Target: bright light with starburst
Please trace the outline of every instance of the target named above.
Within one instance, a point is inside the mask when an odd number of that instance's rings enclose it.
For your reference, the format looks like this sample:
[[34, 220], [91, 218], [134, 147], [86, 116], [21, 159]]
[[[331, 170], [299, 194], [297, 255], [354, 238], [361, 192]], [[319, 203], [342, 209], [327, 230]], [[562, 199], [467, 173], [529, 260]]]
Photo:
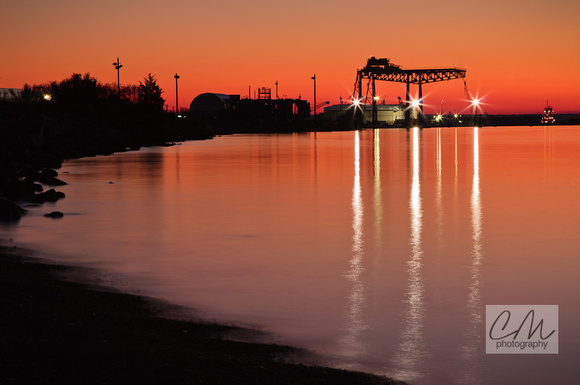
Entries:
[[351, 104], [355, 107], [359, 107], [362, 102], [362, 99], [360, 99], [353, 97]]

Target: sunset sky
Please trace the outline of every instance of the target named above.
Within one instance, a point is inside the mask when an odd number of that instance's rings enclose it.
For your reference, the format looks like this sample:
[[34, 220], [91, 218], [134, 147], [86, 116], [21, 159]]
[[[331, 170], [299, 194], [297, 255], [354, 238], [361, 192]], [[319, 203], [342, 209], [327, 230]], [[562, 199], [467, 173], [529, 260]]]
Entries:
[[[89, 73], [103, 83], [116, 83], [117, 73], [112, 63], [119, 57], [122, 65], [121, 84], [137, 84], [149, 73], [155, 74], [169, 108], [175, 107], [175, 73], [179, 74], [179, 105], [184, 108], [198, 94], [206, 92], [247, 95], [261, 87], [271, 87], [275, 96], [275, 82], [279, 81], [279, 97], [313, 99], [313, 74], [317, 76], [317, 100], [338, 104], [340, 96], [346, 101], [353, 92], [357, 67], [364, 66], [369, 56], [386, 57], [405, 68], [467, 67], [467, 86], [471, 94], [484, 98], [483, 111], [490, 113], [541, 113], [548, 99], [555, 113], [580, 112], [580, 30], [578, 23], [580, 4], [579, 0], [534, 0], [438, 1], [418, 0], [411, 2], [378, 1], [230, 0], [213, 1], [171, 0], [103, 0], [96, 2], [84, 0], [38, 0], [16, 1], [0, 0], [1, 34], [0, 88], [21, 88], [25, 83], [36, 84], [67, 78], [73, 73]], [[438, 112], [443, 99], [443, 110], [457, 112], [467, 108], [462, 80], [425, 85], [425, 113]], [[403, 84], [380, 82], [378, 92], [389, 103], [396, 103], [398, 96], [405, 97]]]

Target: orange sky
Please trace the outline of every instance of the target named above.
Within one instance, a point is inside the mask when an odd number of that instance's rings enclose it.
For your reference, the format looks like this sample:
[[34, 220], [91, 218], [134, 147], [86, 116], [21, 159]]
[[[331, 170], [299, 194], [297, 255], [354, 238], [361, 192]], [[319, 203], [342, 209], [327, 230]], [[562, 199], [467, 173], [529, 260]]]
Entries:
[[[484, 111], [491, 113], [541, 113], [548, 99], [556, 112], [580, 112], [580, 78], [576, 73], [580, 59], [580, 29], [577, 25], [580, 3], [576, 0], [555, 0], [548, 2], [536, 0], [437, 1], [417, 0], [411, 3], [384, 1], [332, 1], [226, 0], [206, 2], [186, 0], [125, 0], [92, 2], [83, 0], [30, 1], [2, 1], [0, 87], [13, 87], [64, 79], [74, 73], [89, 73], [102, 82], [116, 82], [116, 71], [112, 64], [118, 56], [122, 64], [121, 83], [136, 84], [150, 72], [155, 74], [171, 109], [175, 104], [175, 73], [179, 73], [179, 102], [184, 107], [199, 93], [212, 92], [248, 95], [248, 88], [271, 87], [273, 95], [278, 80], [280, 96], [313, 100], [312, 74], [317, 75], [317, 101], [339, 102], [339, 98], [348, 99], [353, 90], [357, 67], [365, 65], [368, 56], [387, 57], [404, 68], [467, 67], [467, 84], [470, 92], [484, 97]], [[444, 111], [461, 111], [467, 107], [462, 80], [424, 86], [425, 113], [439, 112], [442, 98]], [[380, 83], [378, 91], [389, 104], [404, 96], [404, 86], [396, 83]]]

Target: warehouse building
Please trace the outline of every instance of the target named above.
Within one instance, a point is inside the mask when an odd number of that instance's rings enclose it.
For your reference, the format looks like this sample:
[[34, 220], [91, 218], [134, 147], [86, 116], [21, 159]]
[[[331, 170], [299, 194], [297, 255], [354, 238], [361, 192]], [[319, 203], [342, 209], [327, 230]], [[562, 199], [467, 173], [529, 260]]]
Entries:
[[[363, 124], [373, 123], [372, 114], [372, 104], [360, 104], [358, 107], [351, 104], [340, 104], [338, 105], [332, 105], [324, 108], [324, 116], [327, 121], [334, 122], [340, 120], [340, 117], [352, 112], [354, 108], [360, 108], [362, 111]], [[398, 125], [404, 123], [404, 107], [398, 104], [377, 104], [377, 123], [380, 125]], [[412, 111], [412, 117], [416, 118], [416, 111]]]
[[0, 88], [0, 100], [14, 100], [20, 98], [22, 94], [20, 89], [16, 88]]

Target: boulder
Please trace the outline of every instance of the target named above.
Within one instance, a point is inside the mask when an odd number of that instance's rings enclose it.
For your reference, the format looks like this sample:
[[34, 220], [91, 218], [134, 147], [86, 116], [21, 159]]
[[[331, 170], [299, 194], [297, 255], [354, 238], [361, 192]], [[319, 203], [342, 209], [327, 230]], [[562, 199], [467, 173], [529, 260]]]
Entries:
[[61, 212], [59, 211], [55, 211], [50, 213], [44, 214], [44, 217], [55, 218], [61, 218], [65, 215]]
[[0, 196], [0, 221], [11, 222], [15, 222], [20, 220], [22, 215], [27, 212], [15, 203], [8, 199]]
[[48, 168], [47, 169], [43, 169], [37, 176], [37, 180], [42, 183], [51, 186], [57, 186], [66, 185], [67, 183], [57, 178], [58, 174], [55, 170]]
[[42, 186], [34, 183], [31, 181], [21, 181], [17, 179], [8, 180], [0, 181], [0, 191], [2, 191], [3, 195], [12, 200], [18, 200], [26, 196], [33, 195], [36, 193], [34, 192], [42, 191]]
[[39, 172], [39, 174], [43, 177], [56, 177], [58, 176], [58, 172], [52, 169], [48, 168], [46, 168]]
[[59, 199], [65, 198], [65, 194], [61, 192], [58, 192], [53, 189], [50, 189], [42, 193], [36, 194], [26, 199], [27, 202], [36, 203], [55, 202]]
[[38, 178], [38, 181], [46, 185], [51, 186], [58, 186], [67, 185], [67, 183], [55, 177], [48, 176], [44, 176], [40, 175]]

